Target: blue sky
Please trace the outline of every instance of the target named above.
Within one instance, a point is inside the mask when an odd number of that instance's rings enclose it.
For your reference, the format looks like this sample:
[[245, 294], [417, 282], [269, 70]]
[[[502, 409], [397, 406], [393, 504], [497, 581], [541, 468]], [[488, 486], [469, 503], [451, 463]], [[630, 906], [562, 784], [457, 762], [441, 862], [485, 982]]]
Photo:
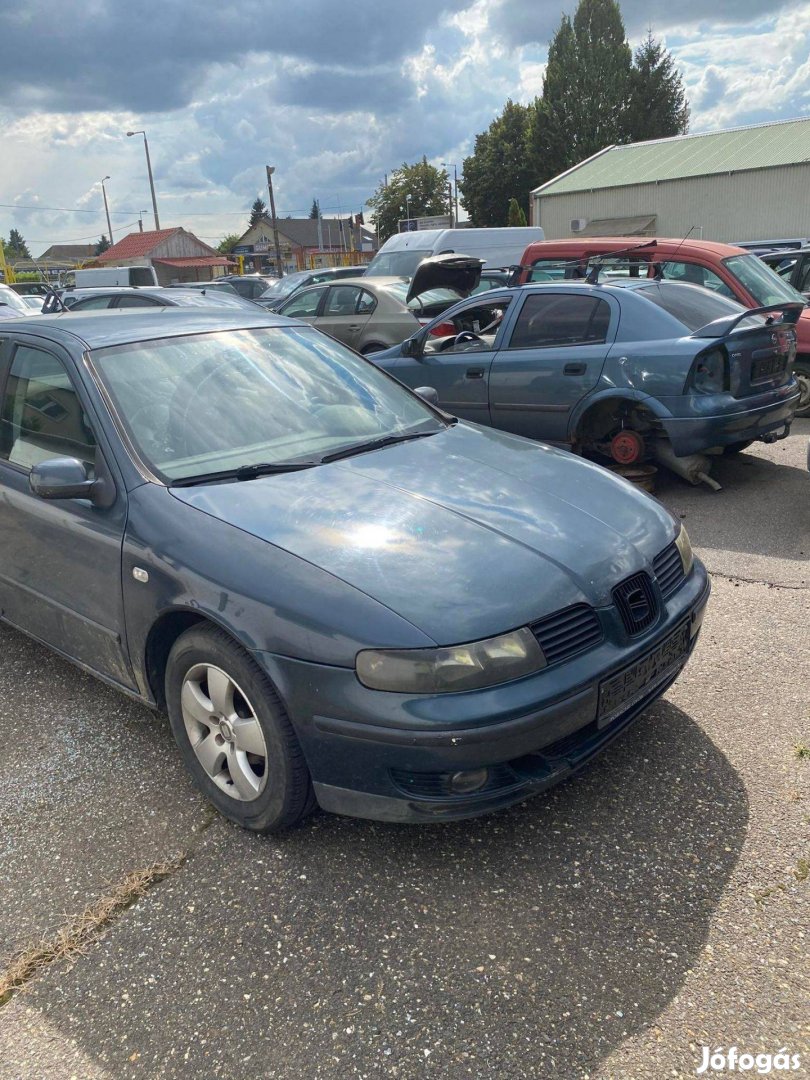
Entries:
[[[508, 97], [528, 102], [540, 91], [549, 40], [572, 0], [408, 0], [408, 4], [360, 0], [340, 5], [331, 0], [243, 0], [237, 5], [171, 0], [91, 0], [58, 10], [47, 0], [0, 7], [0, 205], [0, 236], [18, 227], [36, 256], [52, 243], [91, 241], [107, 230], [99, 180], [107, 174], [115, 239], [137, 226], [138, 211], [151, 209], [141, 138], [125, 138], [126, 130], [145, 128], [149, 136], [162, 225], [184, 225], [213, 244], [227, 232], [242, 232], [249, 203], [264, 190], [264, 164], [276, 165], [276, 200], [280, 213], [306, 214], [315, 196], [326, 214], [357, 212], [388, 171], [425, 154], [431, 162], [460, 162]], [[630, 41], [635, 46], [650, 27], [672, 52], [685, 78], [695, 131], [810, 114], [810, 4], [775, 0], [625, 0], [622, 9]]]

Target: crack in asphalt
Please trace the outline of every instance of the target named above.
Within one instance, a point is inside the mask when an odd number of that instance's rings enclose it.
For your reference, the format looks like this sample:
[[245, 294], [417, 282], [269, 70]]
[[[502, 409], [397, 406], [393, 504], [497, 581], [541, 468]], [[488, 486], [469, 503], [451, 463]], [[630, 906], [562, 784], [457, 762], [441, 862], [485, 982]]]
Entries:
[[790, 584], [770, 581], [763, 579], [759, 579], [749, 578], [737, 575], [732, 575], [709, 569], [710, 576], [713, 578], [719, 578], [734, 584], [751, 584], [762, 585], [772, 589], [791, 591], [810, 591], [810, 583], [806, 584]]

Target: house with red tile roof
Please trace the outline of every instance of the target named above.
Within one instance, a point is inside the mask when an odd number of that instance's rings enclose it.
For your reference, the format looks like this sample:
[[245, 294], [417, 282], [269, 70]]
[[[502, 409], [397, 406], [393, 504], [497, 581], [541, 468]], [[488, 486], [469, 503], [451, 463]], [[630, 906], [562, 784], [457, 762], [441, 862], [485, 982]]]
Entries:
[[167, 285], [177, 282], [206, 281], [227, 272], [230, 260], [181, 227], [130, 233], [105, 251], [96, 261], [97, 265], [121, 266], [148, 265], [155, 269], [159, 284]]

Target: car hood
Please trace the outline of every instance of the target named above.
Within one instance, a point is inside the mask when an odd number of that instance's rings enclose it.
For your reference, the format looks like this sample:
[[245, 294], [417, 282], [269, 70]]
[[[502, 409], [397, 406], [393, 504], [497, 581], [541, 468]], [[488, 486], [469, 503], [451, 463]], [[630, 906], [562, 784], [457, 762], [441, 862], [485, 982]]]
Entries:
[[465, 642], [521, 626], [574, 603], [609, 605], [611, 588], [646, 565], [675, 537], [675, 527], [669, 513], [656, 501], [599, 467], [551, 447], [461, 423], [436, 435], [301, 472], [269, 476], [254, 480], [170, 489], [175, 498], [318, 566], [396, 612], [440, 645]]
[[455, 289], [463, 297], [468, 295], [479, 285], [483, 263], [483, 259], [450, 253], [440, 255], [424, 259], [418, 266], [410, 283], [406, 299], [406, 303], [430, 289], [441, 288]]

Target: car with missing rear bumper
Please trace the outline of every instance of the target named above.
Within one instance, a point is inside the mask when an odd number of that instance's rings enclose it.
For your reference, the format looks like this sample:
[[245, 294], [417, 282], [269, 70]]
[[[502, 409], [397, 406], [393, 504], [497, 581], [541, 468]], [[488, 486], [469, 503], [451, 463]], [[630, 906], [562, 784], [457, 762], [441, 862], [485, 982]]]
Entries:
[[4, 553], [0, 585], [1, 618], [138, 700], [167, 711], [180, 752], [202, 792], [228, 818], [260, 833], [293, 824], [318, 803], [326, 810], [393, 821], [427, 821], [471, 816], [524, 799], [571, 774], [599, 752], [674, 681], [695, 647], [709, 591], [706, 569], [692, 555], [685, 529], [660, 504], [620, 479], [561, 450], [449, 418], [363, 358], [306, 325], [248, 312], [166, 309], [156, 312], [64, 314], [9, 322], [0, 349], [0, 540]]

